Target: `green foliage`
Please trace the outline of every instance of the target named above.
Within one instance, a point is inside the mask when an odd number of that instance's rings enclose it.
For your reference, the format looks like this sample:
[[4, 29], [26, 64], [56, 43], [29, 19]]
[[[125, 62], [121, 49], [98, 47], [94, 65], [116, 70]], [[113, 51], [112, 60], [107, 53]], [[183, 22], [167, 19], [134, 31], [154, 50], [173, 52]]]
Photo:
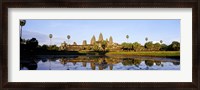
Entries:
[[70, 39], [71, 36], [69, 35], [67, 35], [67, 39]]
[[127, 43], [125, 42], [121, 44], [123, 50], [133, 50], [133, 48], [132, 43]]
[[36, 38], [33, 38], [29, 40], [21, 40], [20, 45], [20, 55], [21, 53], [23, 57], [24, 56], [26, 55], [26, 56], [30, 55], [34, 55], [35, 54], [38, 47], [38, 40], [37, 42]]
[[108, 52], [107, 55], [128, 55], [143, 56], [151, 56], [166, 57], [179, 57], [180, 55], [180, 51], [147, 51], [149, 52], [145, 51], [137, 52], [129, 51], [131, 52], [125, 52], [121, 51], [119, 52]]
[[134, 59], [133, 63], [135, 64], [133, 65], [139, 66], [142, 61], [140, 60]]
[[174, 41], [167, 47], [167, 51], [180, 51], [180, 43], [176, 41]]
[[167, 51], [168, 47], [166, 44], [161, 44], [161, 46], [160, 50], [163, 51]]
[[132, 66], [133, 64], [133, 60], [126, 58], [125, 58], [122, 63], [124, 66]]
[[54, 36], [51, 34], [49, 34], [49, 38], [52, 38]]
[[155, 63], [158, 67], [159, 66], [161, 65], [161, 61], [155, 61]]
[[26, 24], [26, 20], [20, 20], [20, 26], [24, 26]]
[[153, 48], [154, 46], [152, 41], [145, 43], [145, 48], [148, 50], [153, 50]]
[[169, 46], [170, 50], [175, 51], [180, 51], [180, 43], [176, 41], [173, 41]]
[[40, 49], [43, 51], [44, 51], [48, 50], [48, 45], [44, 45], [46, 44], [42, 45]]
[[52, 50], [57, 51], [59, 50], [59, 46], [58, 48], [56, 45], [52, 45], [48, 47], [48, 50]]
[[148, 38], [146, 36], [145, 41], [148, 41]]
[[148, 66], [150, 66], [150, 67], [154, 65], [154, 61], [152, 60], [145, 60], [145, 64]]
[[133, 50], [138, 51], [142, 51], [143, 48], [141, 44], [137, 42], [136, 42], [132, 44], [133, 48]]
[[154, 45], [151, 41], [146, 43], [145, 42], [145, 46], [146, 50], [153, 51], [159, 51], [157, 50], [166, 51], [179, 51], [180, 49], [180, 43], [176, 41], [174, 41], [168, 46], [165, 44], [159, 44], [164, 42], [161, 40], [160, 39], [160, 43], [155, 43]]
[[163, 42], [161, 39], [160, 41], [161, 45]]
[[126, 38], [129, 39], [129, 35], [126, 35]]
[[38, 40], [37, 42], [36, 38], [32, 38], [32, 39], [26, 41], [26, 44], [28, 48], [32, 49], [36, 49], [38, 45]]
[[161, 46], [160, 43], [155, 43], [153, 47], [153, 50], [156, 51], [160, 50]]

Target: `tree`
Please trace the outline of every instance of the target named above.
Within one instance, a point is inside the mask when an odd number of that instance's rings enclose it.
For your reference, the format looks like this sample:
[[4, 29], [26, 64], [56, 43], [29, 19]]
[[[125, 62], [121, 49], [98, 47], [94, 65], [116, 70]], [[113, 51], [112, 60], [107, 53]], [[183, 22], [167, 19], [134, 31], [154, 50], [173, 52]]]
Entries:
[[175, 51], [179, 51], [180, 49], [180, 43], [178, 41], [174, 41], [168, 46], [169, 50]]
[[30, 52], [34, 52], [36, 49], [38, 45], [38, 42], [36, 38], [32, 38], [32, 39], [26, 41], [26, 46], [28, 51], [29, 50]]
[[68, 36], [67, 34], [68, 44], [70, 43], [69, 40], [71, 38], [69, 34]]
[[145, 48], [148, 50], [153, 50], [154, 45], [153, 45], [152, 41], [145, 43]]
[[135, 63], [133, 63], [134, 59], [126, 58], [124, 60], [123, 58], [122, 64], [125, 66], [131, 66]]
[[60, 48], [55, 45], [51, 45], [49, 48], [49, 50], [53, 50], [58, 51], [59, 49]]
[[51, 38], [54, 36], [51, 34], [49, 34], [50, 42], [50, 47], [51, 45]]
[[161, 45], [163, 42], [161, 39], [160, 41]]
[[154, 50], [158, 51], [158, 49], [159, 51], [161, 47], [160, 43], [155, 43], [154, 46]]
[[161, 61], [155, 61], [155, 63], [158, 67], [159, 66], [161, 65]]
[[25, 26], [26, 22], [26, 20], [20, 20], [21, 31], [20, 35], [22, 40], [22, 27]]
[[145, 39], [146, 43], [148, 41], [148, 37], [146, 37]]
[[160, 50], [162, 51], [166, 51], [168, 48], [169, 47], [165, 44], [161, 44], [161, 46]]
[[112, 45], [113, 43], [113, 39], [111, 35], [109, 39], [109, 44]]
[[99, 41], [102, 42], [103, 41], [103, 37], [102, 33], [100, 33], [99, 38], [98, 42]]
[[129, 35], [126, 35], [127, 41], [128, 44]]
[[143, 48], [141, 44], [137, 42], [135, 42], [131, 45], [133, 46], [133, 50], [137, 51], [141, 51]]
[[145, 60], [145, 64], [150, 67], [154, 65], [154, 61], [152, 60]]
[[120, 45], [122, 45], [122, 49], [125, 50], [132, 50], [132, 48], [133, 50], [132, 43], [127, 43], [125, 42]]
[[48, 49], [48, 45], [45, 45], [45, 44], [41, 46], [41, 51], [47, 51]]
[[95, 36], [93, 35], [92, 39], [91, 40], [90, 44], [93, 45], [95, 44], [96, 40]]
[[138, 59], [134, 59], [133, 62], [133, 64], [137, 67], [139, 67], [140, 63], [141, 65], [142, 60]]

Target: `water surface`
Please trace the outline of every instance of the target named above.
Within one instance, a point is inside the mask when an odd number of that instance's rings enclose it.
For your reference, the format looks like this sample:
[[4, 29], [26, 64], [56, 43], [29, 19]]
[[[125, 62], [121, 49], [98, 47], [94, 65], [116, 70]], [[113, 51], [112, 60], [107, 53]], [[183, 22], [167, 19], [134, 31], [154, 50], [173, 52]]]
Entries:
[[33, 57], [25, 59], [21, 59], [20, 64], [20, 70], [180, 70], [180, 59], [174, 58], [155, 57], [151, 57], [133, 56], [78, 56], [74, 55], [66, 56], [52, 56], [44, 55], [46, 56], [41, 56]]

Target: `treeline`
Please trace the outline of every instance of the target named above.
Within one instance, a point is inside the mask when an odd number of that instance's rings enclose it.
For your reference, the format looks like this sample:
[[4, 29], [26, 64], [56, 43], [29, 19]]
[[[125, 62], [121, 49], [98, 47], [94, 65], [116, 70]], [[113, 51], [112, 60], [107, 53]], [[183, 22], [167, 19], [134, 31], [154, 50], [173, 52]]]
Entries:
[[[42, 46], [38, 44], [38, 40], [35, 38], [31, 38], [33, 39], [24, 40], [26, 39], [20, 39], [20, 54], [24, 55], [28, 55], [45, 54], [60, 54], [67, 53], [66, 50], [60, 50], [58, 46], [54, 45], [42, 45]], [[157, 51], [179, 51], [180, 49], [180, 43], [176, 41], [174, 41], [169, 45], [164, 44], [160, 43], [155, 43], [155, 45], [152, 41], [148, 41], [150, 42], [147, 42], [143, 45], [137, 42], [131, 43], [127, 43], [125, 42], [121, 44], [119, 49], [126, 51]], [[107, 45], [106, 41], [103, 41], [100, 45], [102, 46], [96, 45], [94, 45], [93, 47], [89, 47], [92, 49], [89, 51], [107, 51], [108, 48], [108, 52], [111, 46]], [[79, 51], [74, 51], [75, 54], [79, 53], [77, 52]], [[99, 48], [100, 46], [102, 49], [102, 50]], [[72, 53], [71, 51], [70, 53]]]
[[35, 38], [31, 38], [33, 39], [24, 40], [26, 39], [20, 39], [20, 54], [25, 55], [33, 55], [42, 53], [46, 53], [51, 51], [52, 52], [58, 51], [59, 49], [59, 47], [55, 45], [48, 45], [50, 46], [46, 45], [42, 45], [42, 46], [38, 44], [38, 40]]
[[131, 51], [180, 51], [180, 43], [176, 41], [174, 41], [169, 45], [164, 44], [160, 43], [155, 43], [155, 45], [152, 41], [148, 41], [150, 42], [147, 42], [143, 45], [141, 45], [141, 44], [137, 42], [131, 43], [127, 43], [125, 42], [121, 44], [122, 48], [122, 50]]

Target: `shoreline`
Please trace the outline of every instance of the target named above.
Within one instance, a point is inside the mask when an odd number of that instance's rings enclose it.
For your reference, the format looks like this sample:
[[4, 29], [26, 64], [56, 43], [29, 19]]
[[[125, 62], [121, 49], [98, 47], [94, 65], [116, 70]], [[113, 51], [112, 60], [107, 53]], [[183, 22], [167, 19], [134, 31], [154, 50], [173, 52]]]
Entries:
[[113, 56], [117, 55], [122, 56], [128, 56], [126, 57], [133, 56], [141, 56], [156, 57], [163, 57], [176, 58], [180, 58], [180, 51], [146, 51], [136, 52], [130, 51], [129, 53], [129, 51], [109, 52], [97, 52], [91, 51], [93, 52], [89, 51], [91, 52], [85, 51], [78, 51], [80, 52], [74, 51], [76, 52], [72, 51], [70, 52], [53, 52], [39, 53], [35, 54], [38, 55], [51, 55], [49, 56], [53, 55], [52, 56], [56, 55], [65, 56], [67, 55], [72, 56], [83, 56], [81, 55], [86, 56], [84, 55], [93, 56]]

